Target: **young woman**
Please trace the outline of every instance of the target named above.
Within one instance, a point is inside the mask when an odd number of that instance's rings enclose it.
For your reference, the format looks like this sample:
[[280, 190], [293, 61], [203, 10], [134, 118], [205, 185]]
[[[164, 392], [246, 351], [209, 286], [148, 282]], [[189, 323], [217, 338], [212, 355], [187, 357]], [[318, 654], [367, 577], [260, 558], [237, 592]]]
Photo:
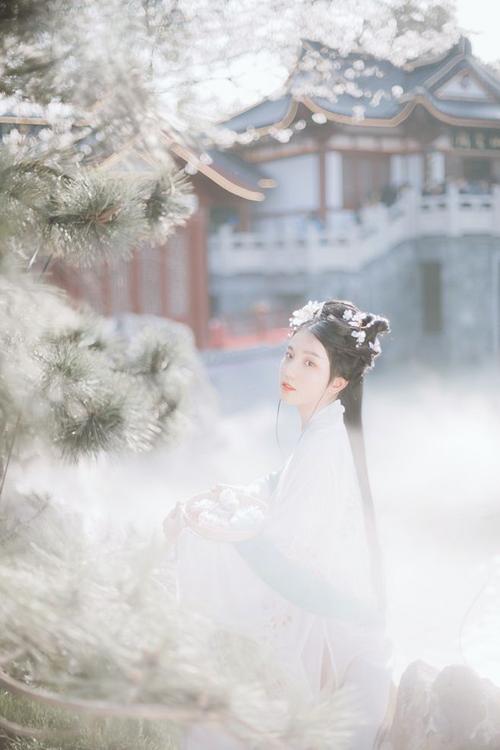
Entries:
[[[387, 710], [391, 685], [391, 643], [385, 631], [386, 602], [382, 561], [378, 542], [365, 458], [361, 417], [363, 377], [381, 351], [378, 335], [390, 331], [388, 319], [361, 311], [348, 300], [330, 300], [319, 303], [311, 301], [290, 318], [291, 330], [279, 372], [280, 398], [298, 409], [302, 425], [301, 437], [283, 467], [247, 485], [232, 485], [233, 490], [252, 495], [267, 505], [266, 521], [257, 534], [243, 541], [234, 542], [206, 540], [184, 526], [179, 505], [165, 519], [165, 533], [177, 543], [176, 569], [179, 600], [221, 623], [268, 644], [285, 670], [302, 685], [312, 700], [327, 690], [350, 684], [358, 689], [365, 721], [352, 738], [352, 750], [371, 750], [377, 745], [377, 736]], [[186, 741], [185, 748], [222, 748], [221, 742], [195, 727]]]

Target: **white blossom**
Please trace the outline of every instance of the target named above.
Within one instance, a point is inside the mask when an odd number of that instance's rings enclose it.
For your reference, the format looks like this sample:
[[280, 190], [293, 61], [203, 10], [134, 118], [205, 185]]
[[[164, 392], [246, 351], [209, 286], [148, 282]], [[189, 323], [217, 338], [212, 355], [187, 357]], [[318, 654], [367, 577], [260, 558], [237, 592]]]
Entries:
[[312, 301], [310, 300], [305, 306], [294, 311], [289, 319], [290, 325], [293, 327], [297, 327], [311, 320], [320, 315], [324, 305], [324, 302]]
[[192, 508], [198, 511], [212, 510], [214, 506], [214, 499], [209, 497], [202, 498], [196, 499], [192, 501]]
[[357, 340], [356, 347], [360, 346], [364, 341], [366, 337], [366, 332], [361, 330], [357, 331], [353, 331], [351, 332], [351, 336], [355, 337]]
[[231, 517], [230, 522], [232, 527], [243, 529], [250, 527], [256, 526], [262, 522], [264, 518], [264, 514], [260, 508], [249, 506], [249, 507], [240, 509]]
[[238, 499], [233, 489], [226, 488], [220, 493], [219, 498], [220, 502], [224, 509], [235, 511], [238, 506]]
[[349, 324], [354, 327], [358, 327], [362, 322], [365, 313], [361, 312], [354, 312], [348, 308], [343, 312], [343, 319], [347, 320]]

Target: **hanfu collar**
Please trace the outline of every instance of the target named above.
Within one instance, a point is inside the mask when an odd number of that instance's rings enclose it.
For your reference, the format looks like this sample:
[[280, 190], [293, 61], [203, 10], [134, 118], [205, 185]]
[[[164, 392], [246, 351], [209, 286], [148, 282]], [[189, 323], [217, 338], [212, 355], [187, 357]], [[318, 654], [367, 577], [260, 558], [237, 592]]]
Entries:
[[345, 407], [337, 397], [334, 401], [314, 412], [307, 422], [302, 432], [306, 431], [311, 425], [316, 426], [320, 424], [331, 423], [335, 423], [339, 421], [343, 421], [342, 417], [345, 411]]

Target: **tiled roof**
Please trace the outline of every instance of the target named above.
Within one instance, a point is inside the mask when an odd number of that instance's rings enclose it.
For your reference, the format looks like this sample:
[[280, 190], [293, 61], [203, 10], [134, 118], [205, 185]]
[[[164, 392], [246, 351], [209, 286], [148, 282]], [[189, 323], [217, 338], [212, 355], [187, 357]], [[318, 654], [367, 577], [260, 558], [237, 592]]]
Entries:
[[210, 158], [209, 163], [192, 150], [168, 138], [168, 147], [174, 154], [203, 174], [213, 182], [229, 192], [251, 201], [261, 201], [265, 199], [264, 188], [274, 187], [274, 181], [267, 176], [263, 170], [253, 164], [248, 163], [235, 154], [224, 151], [212, 150], [207, 153]]
[[[290, 93], [275, 101], [266, 100], [226, 121], [224, 125], [238, 132], [242, 132], [250, 128], [265, 129], [272, 127], [285, 127], [292, 121], [296, 111], [297, 100], [302, 102], [313, 111], [323, 112], [328, 119], [363, 124], [393, 125], [405, 119], [410, 113], [415, 103], [420, 103], [427, 107], [435, 117], [451, 124], [479, 124], [499, 127], [500, 121], [500, 81], [480, 62], [472, 54], [470, 41], [462, 36], [460, 41], [446, 53], [431, 61], [398, 67], [386, 60], [379, 60], [367, 55], [351, 54], [343, 58], [336, 56], [335, 52], [318, 43], [304, 40], [302, 55], [311, 50], [325, 57], [330, 57], [340, 64], [339, 74], [351, 67], [354, 61], [362, 59], [366, 70], [374, 66], [384, 74], [380, 77], [362, 73], [353, 81], [360, 90], [374, 94], [378, 89], [391, 94], [390, 98], [382, 97], [376, 105], [369, 96], [356, 96], [344, 93], [334, 101], [328, 98], [311, 95], [297, 96], [295, 101], [292, 92], [298, 81], [307, 81], [310, 74], [297, 69], [289, 78]], [[448, 98], [437, 96], [437, 91], [449, 81], [467, 71], [475, 85], [484, 91], [484, 98], [470, 98], [465, 90], [461, 96]], [[357, 120], [355, 106], [364, 109], [364, 120]], [[398, 97], [392, 95], [393, 86], [401, 87], [403, 94]]]
[[250, 125], [256, 128], [268, 126], [274, 123], [278, 123], [285, 119], [293, 102], [293, 98], [290, 94], [277, 100], [266, 100], [238, 114], [224, 123], [226, 125], [237, 132], [247, 129]]
[[271, 179], [261, 168], [251, 163], [245, 161], [233, 153], [213, 150], [208, 152], [213, 161], [211, 166], [219, 172], [243, 186], [251, 190], [261, 191], [264, 183], [270, 185]]

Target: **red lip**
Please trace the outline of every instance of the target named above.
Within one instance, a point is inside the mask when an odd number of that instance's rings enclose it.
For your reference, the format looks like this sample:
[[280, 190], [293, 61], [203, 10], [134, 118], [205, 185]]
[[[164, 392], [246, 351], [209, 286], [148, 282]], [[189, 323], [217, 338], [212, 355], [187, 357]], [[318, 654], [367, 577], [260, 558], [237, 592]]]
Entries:
[[287, 390], [297, 390], [288, 384], [284, 382], [283, 381], [282, 386], [283, 388]]

